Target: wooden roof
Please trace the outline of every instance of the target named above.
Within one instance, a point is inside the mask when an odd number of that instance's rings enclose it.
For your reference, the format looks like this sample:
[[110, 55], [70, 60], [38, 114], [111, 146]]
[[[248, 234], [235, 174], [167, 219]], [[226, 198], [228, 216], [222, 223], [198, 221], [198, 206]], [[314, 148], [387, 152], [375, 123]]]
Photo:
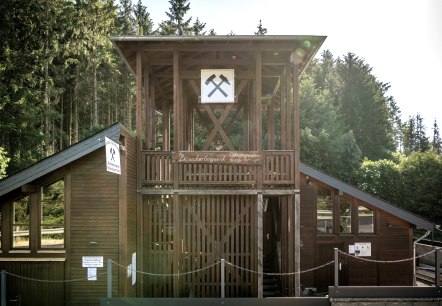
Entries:
[[272, 35], [235, 35], [231, 36], [122, 36], [110, 37], [110, 39], [132, 72], [136, 71], [136, 54], [138, 50], [142, 50], [142, 63], [156, 79], [157, 85], [162, 90], [158, 93], [166, 103], [171, 103], [173, 88], [173, 74], [174, 52], [179, 51], [180, 76], [184, 79], [199, 79], [201, 69], [218, 68], [233, 68], [238, 77], [244, 79], [252, 79], [256, 76], [254, 69], [256, 62], [256, 54], [260, 51], [260, 57], [262, 73], [262, 89], [264, 95], [269, 95], [278, 87], [279, 78], [288, 64], [297, 63], [300, 76], [325, 40], [326, 36]]
[[434, 227], [434, 224], [406, 210], [377, 198], [372, 195], [339, 180], [323, 172], [305, 164], [300, 163], [300, 172], [316, 180], [336, 189], [341, 193], [347, 194], [365, 202], [379, 209], [387, 212], [412, 224], [419, 228], [422, 228], [429, 231], [433, 231]]
[[118, 142], [119, 140], [121, 129], [124, 128], [119, 122], [110, 127], [95, 134], [86, 139], [75, 144], [53, 155], [46, 158], [23, 170], [0, 181], [0, 197], [14, 190], [64, 166], [104, 146], [106, 137]]

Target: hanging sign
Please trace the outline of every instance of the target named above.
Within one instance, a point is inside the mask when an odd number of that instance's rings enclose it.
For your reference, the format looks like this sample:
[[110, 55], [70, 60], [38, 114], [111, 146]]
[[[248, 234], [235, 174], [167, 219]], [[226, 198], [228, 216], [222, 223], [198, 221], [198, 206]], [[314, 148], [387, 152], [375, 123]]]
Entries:
[[201, 103], [231, 103], [235, 102], [234, 87], [234, 69], [201, 69]]
[[116, 173], [117, 174], [121, 174], [120, 157], [120, 155], [119, 144], [112, 140], [106, 137], [105, 138], [106, 160], [106, 168], [108, 172]]

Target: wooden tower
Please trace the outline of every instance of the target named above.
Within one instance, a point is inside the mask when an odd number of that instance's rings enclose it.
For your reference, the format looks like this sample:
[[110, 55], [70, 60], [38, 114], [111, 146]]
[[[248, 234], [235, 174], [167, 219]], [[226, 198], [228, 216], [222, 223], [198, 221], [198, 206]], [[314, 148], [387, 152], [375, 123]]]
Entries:
[[[222, 259], [226, 259], [226, 296], [235, 297], [249, 296], [262, 297], [264, 293], [262, 274], [253, 272], [271, 272], [282, 273], [300, 271], [300, 200], [298, 94], [299, 78], [326, 38], [317, 36], [234, 36], [156, 37], [111, 37], [112, 41], [136, 77], [137, 191], [137, 269], [158, 275], [144, 275], [138, 282], [138, 295], [148, 297], [220, 297], [220, 265], [212, 265]], [[300, 288], [299, 275], [278, 278], [281, 296], [297, 296]], [[178, 274], [201, 269], [201, 271], [177, 276], [157, 276], [163, 274]]]

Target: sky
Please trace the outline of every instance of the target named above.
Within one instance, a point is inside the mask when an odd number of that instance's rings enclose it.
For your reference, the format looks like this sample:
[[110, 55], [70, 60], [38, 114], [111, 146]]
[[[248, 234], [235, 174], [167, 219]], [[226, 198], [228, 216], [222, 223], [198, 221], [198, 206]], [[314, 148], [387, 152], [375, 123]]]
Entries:
[[[192, 17], [206, 23], [206, 30], [213, 28], [218, 35], [225, 35], [232, 32], [238, 35], [253, 35], [261, 19], [263, 27], [268, 29], [267, 35], [318, 35], [327, 37], [317, 56], [327, 49], [336, 57], [341, 57], [349, 52], [354, 53], [372, 67], [372, 71], [379, 81], [391, 84], [390, 89], [387, 94], [393, 96], [400, 109], [403, 121], [419, 113], [423, 117], [428, 135], [432, 135], [432, 128], [435, 118], [442, 129], [442, 0], [271, 0], [190, 0], [190, 9], [186, 17]], [[168, 0], [143, 0], [156, 27], [162, 20], [166, 20], [170, 5]]]

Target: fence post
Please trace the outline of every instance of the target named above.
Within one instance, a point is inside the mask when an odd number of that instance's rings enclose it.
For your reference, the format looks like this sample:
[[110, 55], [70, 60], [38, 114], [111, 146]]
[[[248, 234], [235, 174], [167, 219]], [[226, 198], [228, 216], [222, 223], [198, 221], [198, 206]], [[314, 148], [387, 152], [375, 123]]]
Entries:
[[221, 277], [221, 298], [225, 298], [225, 259], [221, 259], [221, 275], [220, 273]]
[[436, 287], [440, 287], [440, 261], [439, 250], [440, 250], [437, 246], [435, 249], [435, 285]]
[[1, 281], [0, 279], [1, 285], [1, 306], [6, 306], [6, 272], [5, 270], [1, 270]]
[[112, 298], [112, 261], [109, 257], [107, 264], [107, 298]]
[[334, 287], [338, 287], [339, 285], [339, 267], [338, 252], [338, 248], [334, 248]]

